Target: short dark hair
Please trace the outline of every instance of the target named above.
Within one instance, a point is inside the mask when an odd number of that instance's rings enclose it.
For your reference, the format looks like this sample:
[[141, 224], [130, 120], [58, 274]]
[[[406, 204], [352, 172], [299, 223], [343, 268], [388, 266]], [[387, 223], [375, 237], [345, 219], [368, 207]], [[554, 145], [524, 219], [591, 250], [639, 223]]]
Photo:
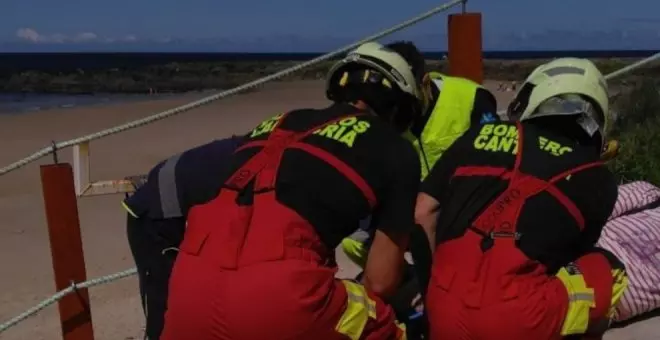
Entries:
[[426, 72], [426, 68], [424, 56], [414, 43], [410, 41], [396, 41], [385, 45], [386, 48], [392, 50], [400, 55], [411, 65], [413, 74], [420, 84]]

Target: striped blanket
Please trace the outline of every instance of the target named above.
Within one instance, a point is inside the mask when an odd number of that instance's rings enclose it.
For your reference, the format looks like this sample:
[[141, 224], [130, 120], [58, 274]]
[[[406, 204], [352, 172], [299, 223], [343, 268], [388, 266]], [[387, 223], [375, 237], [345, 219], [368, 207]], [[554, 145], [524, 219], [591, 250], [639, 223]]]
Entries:
[[647, 312], [660, 308], [660, 189], [647, 182], [638, 181], [620, 186], [618, 199], [612, 214], [604, 229], [600, 239], [598, 245], [612, 252], [619, 257], [626, 266], [629, 277], [629, 287], [617, 308], [617, 321], [623, 321]]

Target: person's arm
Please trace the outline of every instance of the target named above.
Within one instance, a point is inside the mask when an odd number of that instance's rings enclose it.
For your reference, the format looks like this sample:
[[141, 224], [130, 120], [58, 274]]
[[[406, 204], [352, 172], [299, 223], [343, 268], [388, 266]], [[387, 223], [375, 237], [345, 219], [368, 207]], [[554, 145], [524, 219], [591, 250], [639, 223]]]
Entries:
[[[148, 172], [146, 182], [125, 198], [121, 203], [122, 208], [133, 218], [138, 219], [148, 214], [154, 215], [153, 206], [160, 206], [158, 182], [158, 175], [160, 170], [167, 161], [166, 160], [159, 163]], [[155, 200], [159, 202], [154, 203]]]
[[234, 137], [218, 140], [187, 150], [180, 154], [171, 157], [155, 166], [149, 173], [147, 182], [132, 195], [122, 202], [122, 206], [132, 217], [137, 218], [146, 215], [150, 218], [154, 219], [181, 218], [185, 221], [188, 211], [192, 205], [203, 203], [212, 197], [218, 190], [216, 182], [221, 181], [222, 171], [228, 159], [241, 142], [244, 137]]
[[428, 239], [431, 253], [433, 253], [435, 246], [437, 222], [440, 210], [440, 202], [432, 196], [423, 192], [420, 192], [417, 198], [415, 212], [415, 222], [422, 227]]
[[376, 294], [385, 298], [390, 297], [396, 290], [403, 275], [404, 265], [404, 254], [408, 246], [410, 233], [414, 224], [414, 213], [415, 201], [418, 190], [421, 170], [419, 160], [413, 146], [406, 142], [399, 152], [390, 152], [394, 157], [390, 163], [390, 169], [383, 169], [391, 174], [388, 179], [389, 185], [372, 216], [376, 229], [365, 268], [363, 282], [365, 286]]
[[415, 212], [415, 222], [422, 227], [428, 238], [431, 249], [431, 254], [435, 250], [437, 223], [440, 210], [440, 203], [442, 195], [445, 195], [451, 178], [452, 177], [460, 158], [462, 147], [467, 139], [466, 135], [471, 134], [472, 128], [464, 135], [458, 138], [449, 148], [431, 170], [429, 174], [422, 183], [420, 193], [418, 194]]
[[604, 166], [589, 171], [585, 171], [582, 176], [591, 183], [590, 190], [586, 190], [592, 199], [587, 201], [591, 203], [583, 213], [585, 218], [585, 227], [583, 232], [581, 245], [583, 249], [589, 249], [595, 245], [599, 239], [606, 223], [614, 208], [618, 197], [618, 186], [614, 175]]

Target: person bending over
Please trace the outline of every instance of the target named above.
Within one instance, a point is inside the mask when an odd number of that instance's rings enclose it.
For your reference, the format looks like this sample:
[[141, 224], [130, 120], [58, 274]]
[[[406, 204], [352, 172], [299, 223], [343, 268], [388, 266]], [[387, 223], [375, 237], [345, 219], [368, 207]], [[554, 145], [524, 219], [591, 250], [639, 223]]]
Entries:
[[623, 264], [610, 252], [594, 246], [617, 199], [617, 182], [600, 160], [608, 126], [608, 100], [606, 83], [598, 69], [588, 59], [562, 58], [540, 66], [528, 77], [509, 109], [511, 116], [520, 118], [519, 122], [493, 123], [472, 127], [451, 146], [423, 183], [416, 209], [416, 219], [428, 233], [434, 253], [430, 281], [427, 288], [425, 306], [429, 318], [431, 339], [561, 339], [568, 336], [600, 336], [609, 325], [616, 305], [628, 282]]
[[[191, 149], [171, 157], [155, 166], [147, 175], [147, 181], [138, 187], [134, 193], [121, 202], [127, 213], [127, 233], [129, 245], [138, 271], [138, 281], [143, 310], [146, 318], [145, 339], [158, 340], [162, 331], [167, 303], [168, 282], [185, 229], [186, 221], [192, 202], [193, 193], [206, 188], [210, 184], [217, 182], [216, 177], [226, 165], [229, 158], [240, 144], [243, 137], [233, 137], [217, 140]], [[202, 162], [204, 166], [197, 166]]]
[[[499, 121], [495, 96], [485, 88], [477, 83], [465, 78], [450, 76], [436, 72], [426, 72], [425, 60], [423, 55], [412, 42], [404, 41], [396, 41], [385, 46], [413, 61], [412, 66], [413, 73], [421, 87], [425, 102], [423, 114], [418, 118], [404, 136], [412, 142], [416, 149], [421, 162], [422, 180], [426, 177], [430, 170], [452, 143], [471, 126]], [[342, 241], [342, 250], [353, 262], [362, 267], [366, 261], [373, 230], [367, 229]]]
[[[278, 115], [256, 127], [231, 157], [226, 171], [217, 173], [217, 184], [198, 191], [187, 219], [187, 227], [172, 274], [163, 336], [164, 340], [259, 339], [400, 339], [406, 336], [390, 308], [379, 299], [392, 294], [399, 282], [410, 230], [414, 224], [414, 205], [421, 171], [414, 147], [400, 135], [421, 112], [422, 97], [409, 63], [402, 56], [377, 43], [366, 43], [331, 68], [326, 96], [335, 103], [324, 109], [301, 109]], [[358, 227], [358, 222], [371, 214], [378, 228], [371, 250], [379, 254], [368, 259], [363, 284], [335, 278], [334, 248]]]

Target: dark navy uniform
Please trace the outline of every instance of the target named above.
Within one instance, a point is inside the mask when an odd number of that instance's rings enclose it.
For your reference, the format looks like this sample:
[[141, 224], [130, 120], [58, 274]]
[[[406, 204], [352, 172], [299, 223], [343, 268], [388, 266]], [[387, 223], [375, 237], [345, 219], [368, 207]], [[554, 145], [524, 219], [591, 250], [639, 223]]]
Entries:
[[241, 142], [242, 137], [233, 137], [211, 142], [176, 155], [160, 163], [149, 172], [146, 183], [137, 189], [135, 193], [122, 203], [129, 213], [127, 220], [127, 233], [130, 246], [138, 270], [141, 296], [145, 314], [147, 318], [146, 335], [148, 339], [158, 339], [162, 330], [166, 303], [169, 277], [177, 254], [177, 249], [183, 237], [188, 211], [194, 203], [194, 193], [211, 189], [215, 183], [215, 179], [221, 176], [227, 160]]

